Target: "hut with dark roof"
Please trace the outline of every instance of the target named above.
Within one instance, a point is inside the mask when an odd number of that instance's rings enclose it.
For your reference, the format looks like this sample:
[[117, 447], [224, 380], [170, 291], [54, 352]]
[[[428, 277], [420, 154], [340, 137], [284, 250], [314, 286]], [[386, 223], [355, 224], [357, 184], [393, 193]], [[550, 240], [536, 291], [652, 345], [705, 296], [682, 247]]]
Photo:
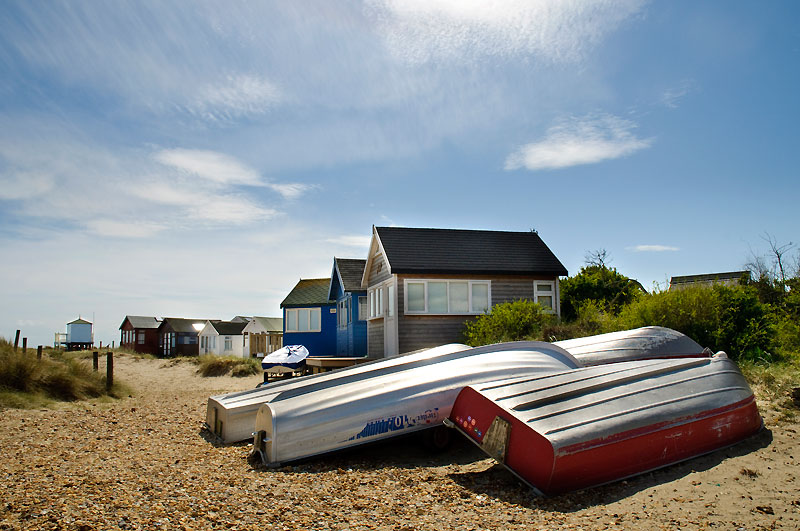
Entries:
[[518, 299], [529, 299], [537, 302], [550, 312], [560, 316], [559, 295], [559, 276], [567, 276], [567, 270], [536, 232], [520, 232], [390, 227], [374, 227], [361, 285], [367, 292], [368, 307], [367, 328], [369, 357], [382, 357], [453, 342], [463, 342], [465, 322], [490, 311], [493, 306]]

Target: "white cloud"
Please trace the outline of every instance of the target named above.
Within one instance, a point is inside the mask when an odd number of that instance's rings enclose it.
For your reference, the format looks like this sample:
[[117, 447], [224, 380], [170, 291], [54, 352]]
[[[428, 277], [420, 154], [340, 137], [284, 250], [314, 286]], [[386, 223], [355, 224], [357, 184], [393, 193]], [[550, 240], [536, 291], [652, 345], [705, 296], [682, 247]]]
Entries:
[[[177, 148], [179, 149], [167, 149], [156, 152], [153, 156], [159, 162], [167, 166], [223, 186], [241, 185], [267, 187], [278, 193], [286, 199], [296, 199], [316, 186], [298, 183], [277, 183], [264, 180], [256, 169], [251, 168], [233, 157], [215, 151]], [[183, 201], [183, 192], [163, 189], [163, 201], [168, 202], [173, 198], [178, 201]]]
[[325, 241], [339, 245], [367, 249], [371, 241], [371, 236], [366, 235], [345, 235], [337, 237], [329, 238]]
[[189, 149], [165, 149], [155, 153], [154, 158], [160, 163], [219, 184], [231, 185], [236, 184], [254, 186], [260, 186], [264, 184], [258, 172], [246, 166], [234, 158], [224, 154], [212, 151]]
[[215, 121], [226, 121], [250, 115], [264, 114], [282, 100], [281, 91], [267, 79], [250, 75], [230, 75], [224, 82], [203, 87], [199, 92], [194, 103], [188, 106], [189, 111], [205, 119]]
[[54, 180], [51, 176], [34, 172], [21, 171], [21, 172], [12, 173], [12, 172], [0, 174], [0, 199], [12, 200], [27, 199], [45, 194], [53, 189], [54, 185]]
[[525, 168], [530, 170], [555, 169], [585, 164], [589, 164], [624, 157], [648, 147], [652, 144], [652, 139], [639, 139], [632, 132], [636, 126], [633, 122], [610, 115], [604, 114], [584, 117], [579, 119], [571, 118], [548, 129], [546, 136], [543, 140], [525, 145], [508, 156], [505, 163], [505, 169], [510, 170]]
[[693, 80], [684, 80], [676, 86], [668, 89], [663, 92], [660, 99], [661, 103], [665, 106], [672, 109], [677, 108], [680, 100], [696, 89], [697, 83]]
[[286, 199], [296, 199], [306, 192], [316, 188], [316, 185], [309, 185], [298, 183], [268, 183], [267, 186], [282, 195]]
[[445, 58], [458, 61], [477, 56], [533, 55], [552, 62], [574, 61], [582, 58], [585, 53], [624, 20], [640, 9], [643, 0], [594, 1], [576, 0], [546, 0], [534, 2], [527, 0], [501, 0], [490, 2], [479, 0], [373, 0], [368, 4], [376, 14], [391, 50], [398, 56], [413, 62], [423, 62], [436, 58]]
[[126, 221], [118, 221], [103, 219], [91, 219], [86, 224], [87, 228], [92, 232], [101, 236], [128, 238], [148, 238], [153, 236], [162, 230], [163, 226], [148, 222], [132, 220]]
[[638, 245], [625, 248], [635, 252], [675, 252], [681, 249], [678, 247], [662, 245], [654, 245]]
[[150, 202], [179, 207], [182, 215], [172, 221], [183, 226], [199, 222], [214, 222], [236, 224], [245, 224], [270, 219], [280, 214], [277, 210], [263, 207], [243, 195], [213, 187], [209, 188], [186, 182], [176, 184], [154, 181], [131, 184], [126, 191], [132, 195]]

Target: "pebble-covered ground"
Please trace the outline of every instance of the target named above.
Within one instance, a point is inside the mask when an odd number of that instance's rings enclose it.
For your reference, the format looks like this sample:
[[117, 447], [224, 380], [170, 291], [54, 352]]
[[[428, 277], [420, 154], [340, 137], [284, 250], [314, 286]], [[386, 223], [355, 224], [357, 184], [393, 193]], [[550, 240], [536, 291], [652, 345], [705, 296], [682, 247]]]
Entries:
[[191, 364], [118, 356], [115, 360], [116, 376], [135, 390], [133, 397], [108, 403], [83, 402], [49, 410], [4, 410], [0, 414], [0, 529], [104, 530], [109, 529], [305, 529], [309, 530], [540, 529], [800, 529], [800, 484], [797, 479], [800, 454], [796, 424], [774, 421], [767, 406], [761, 405], [768, 429], [735, 447], [623, 482], [552, 498], [537, 498], [504, 469], [461, 440], [448, 452], [432, 455], [412, 438], [316, 459], [282, 469], [255, 469], [247, 462], [248, 444], [219, 447], [205, 440], [200, 429], [209, 395], [254, 387], [259, 378], [200, 378]]

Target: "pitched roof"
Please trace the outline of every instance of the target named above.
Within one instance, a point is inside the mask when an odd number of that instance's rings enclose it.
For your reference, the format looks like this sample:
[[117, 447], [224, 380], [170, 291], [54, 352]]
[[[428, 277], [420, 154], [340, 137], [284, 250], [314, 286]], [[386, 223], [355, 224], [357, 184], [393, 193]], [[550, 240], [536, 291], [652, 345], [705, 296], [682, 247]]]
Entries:
[[248, 323], [248, 322], [220, 321], [218, 322], [210, 321], [215, 330], [221, 335], [242, 335], [242, 332]]
[[707, 283], [730, 281], [739, 281], [745, 276], [749, 276], [750, 272], [748, 271], [732, 271], [734, 272], [729, 272], [705, 274], [678, 276], [671, 277], [670, 284]]
[[88, 321], [81, 318], [79, 318], [75, 320], [68, 323], [67, 322], [68, 325], [75, 324], [92, 324], [92, 323]]
[[301, 279], [293, 289], [281, 303], [280, 307], [291, 306], [320, 305], [335, 304], [335, 301], [328, 299], [328, 293], [331, 278], [319, 278], [317, 279]]
[[366, 263], [366, 259], [357, 259], [335, 258], [336, 266], [342, 281], [344, 291], [362, 291], [361, 283]]
[[[159, 327], [166, 325], [170, 326], [174, 332], [197, 333], [200, 331], [193, 326], [196, 324], [204, 325], [209, 319], [196, 319], [174, 318], [165, 317]], [[216, 320], [211, 320], [212, 323], [219, 322]]]
[[467, 273], [498, 274], [528, 274], [567, 275], [567, 270], [535, 232], [514, 232], [474, 230], [387, 227], [375, 227], [378, 237], [387, 257], [392, 273], [426, 273], [449, 274]]
[[274, 332], [283, 332], [283, 319], [279, 317], [262, 317], [256, 316], [252, 319], [257, 322], [261, 327], [267, 331]]
[[160, 324], [160, 320], [155, 317], [147, 316], [133, 316], [127, 315], [120, 326], [120, 330], [124, 324], [126, 320], [130, 323], [133, 328], [138, 329], [153, 329], [157, 328]]

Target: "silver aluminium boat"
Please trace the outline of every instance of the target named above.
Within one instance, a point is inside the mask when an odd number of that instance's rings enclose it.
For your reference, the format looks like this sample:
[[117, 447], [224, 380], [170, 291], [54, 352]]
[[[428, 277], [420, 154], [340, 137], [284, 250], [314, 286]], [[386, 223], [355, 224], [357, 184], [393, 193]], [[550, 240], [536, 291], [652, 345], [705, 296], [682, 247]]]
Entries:
[[556, 345], [540, 342], [515, 342], [431, 355], [425, 352], [375, 362], [368, 368], [361, 366], [362, 374], [354, 374], [345, 370], [338, 371], [325, 380], [311, 380], [308, 385], [278, 393], [260, 407], [255, 422], [254, 454], [265, 464], [275, 466], [291, 461], [438, 426], [447, 418], [458, 392], [465, 386], [523, 376], [528, 377], [578, 368], [581, 364], [571, 355]]
[[707, 357], [714, 353], [705, 349], [686, 335], [668, 328], [656, 326], [650, 326], [634, 329], [560, 341], [553, 343], [572, 353], [585, 367], [609, 363], [645, 359], [695, 357]]
[[[332, 386], [345, 384], [349, 387], [361, 385], [379, 371], [392, 367], [396, 370], [402, 370], [412, 364], [428, 360], [432, 362], [440, 356], [471, 350], [466, 344], [450, 344], [417, 352], [370, 362], [325, 373], [282, 381], [273, 382], [259, 388], [209, 397], [205, 426], [217, 441], [227, 444], [252, 439], [258, 410], [264, 404], [270, 402], [279, 394], [289, 391], [297, 394], [316, 389], [322, 384]], [[556, 346], [563, 348], [579, 361], [581, 366], [639, 359], [693, 356], [701, 356], [704, 350], [687, 336], [670, 329], [659, 327], [645, 327], [637, 329], [556, 342]], [[513, 369], [508, 372], [508, 376], [515, 376]]]

